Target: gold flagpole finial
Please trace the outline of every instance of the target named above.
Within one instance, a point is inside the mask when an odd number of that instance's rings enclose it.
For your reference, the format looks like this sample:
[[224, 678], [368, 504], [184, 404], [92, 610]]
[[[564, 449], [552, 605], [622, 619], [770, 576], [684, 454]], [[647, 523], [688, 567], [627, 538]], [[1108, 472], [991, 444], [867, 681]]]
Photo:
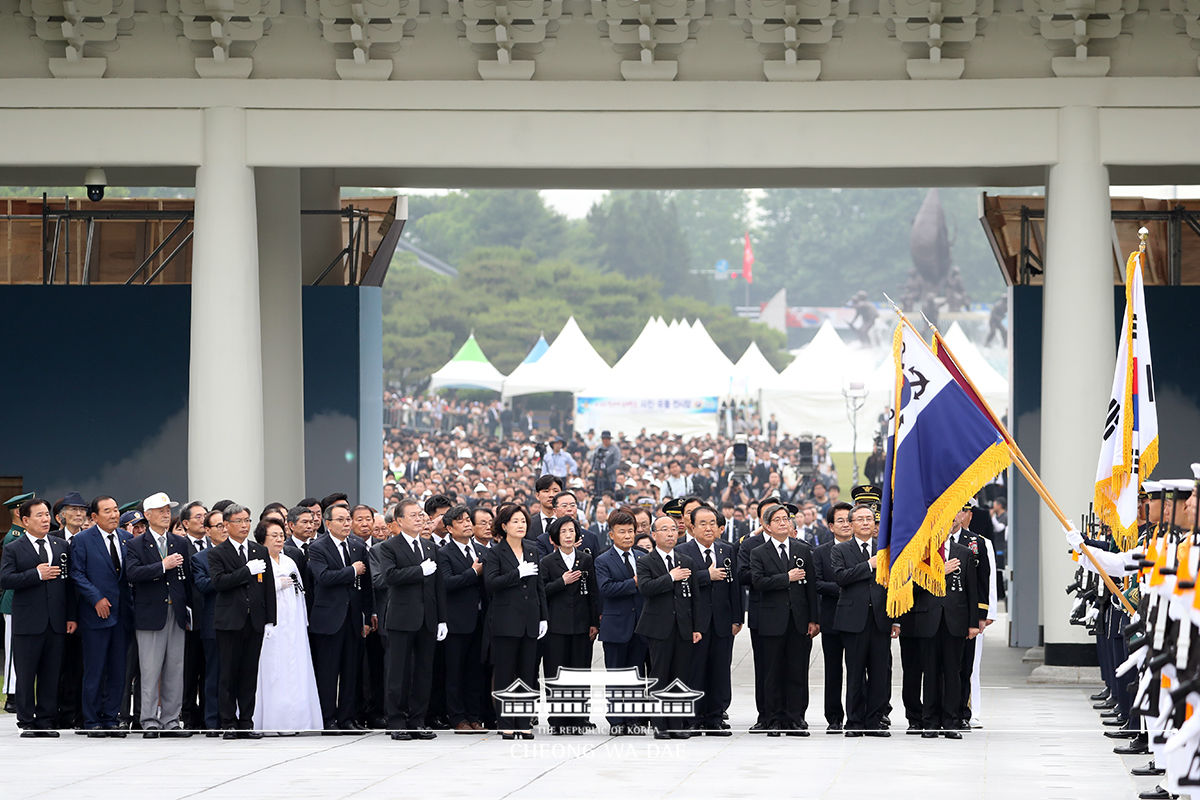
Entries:
[[1138, 230], [1139, 246], [1139, 252], [1145, 253], [1149, 231], [1146, 227], [1142, 227]]

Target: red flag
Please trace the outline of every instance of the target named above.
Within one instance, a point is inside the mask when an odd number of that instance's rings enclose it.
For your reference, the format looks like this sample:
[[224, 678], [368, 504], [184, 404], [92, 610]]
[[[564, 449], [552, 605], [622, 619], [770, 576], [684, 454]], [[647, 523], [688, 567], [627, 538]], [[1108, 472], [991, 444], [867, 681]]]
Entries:
[[753, 279], [752, 268], [755, 261], [748, 231], [745, 235], [742, 275], [745, 279], [747, 283], [753, 283]]

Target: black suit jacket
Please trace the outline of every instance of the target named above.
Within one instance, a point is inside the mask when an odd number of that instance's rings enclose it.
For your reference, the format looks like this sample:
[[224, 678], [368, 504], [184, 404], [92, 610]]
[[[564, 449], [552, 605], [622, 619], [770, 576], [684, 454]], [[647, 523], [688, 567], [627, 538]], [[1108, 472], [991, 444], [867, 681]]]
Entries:
[[989, 610], [987, 588], [990, 584], [990, 574], [992, 569], [985, 544], [979, 535], [965, 529], [959, 532], [962, 536], [961, 542], [956, 542], [958, 534], [951, 534], [949, 541], [960, 544], [968, 549], [971, 561], [963, 560], [964, 567], [974, 570], [978, 596], [975, 606], [977, 615], [976, 619], [986, 619]]
[[[489, 636], [537, 637], [540, 621], [547, 620], [548, 609], [543, 583], [539, 574], [523, 578], [518, 574], [519, 564], [517, 556], [505, 540], [495, 542], [490, 556], [484, 563], [484, 585], [489, 597], [487, 631]], [[538, 550], [535, 544], [527, 538], [522, 546], [524, 562], [538, 563]]]
[[73, 582], [69, 577], [69, 547], [64, 538], [46, 536], [46, 541], [50, 551], [50, 563], [62, 569], [61, 578], [42, 580], [36, 566], [45, 562], [39, 558], [37, 550], [23, 533], [18, 539], [5, 546], [0, 557], [0, 589], [12, 591], [11, 633], [21, 635], [39, 635], [48, 631], [58, 634], [66, 634], [66, 623], [76, 621], [76, 607]]
[[[585, 552], [593, 559], [599, 555], [603, 550], [599, 540], [594, 533], [589, 530], [584, 530], [579, 538], [576, 548], [578, 552]], [[555, 547], [551, 541], [548, 533], [542, 533], [537, 538], [537, 545], [539, 549], [541, 559], [555, 552]]]
[[841, 590], [834, 578], [832, 564], [832, 550], [837, 541], [831, 539], [813, 549], [813, 570], [815, 577], [819, 611], [819, 623], [823, 630], [834, 631], [834, 617]]
[[713, 581], [704, 565], [703, 554], [698, 542], [693, 540], [677, 547], [675, 551], [686, 556], [696, 565], [694, 576], [696, 580], [697, 595], [696, 602], [702, 618], [708, 618], [717, 637], [732, 637], [732, 625], [743, 623], [744, 601], [741, 584], [737, 577], [736, 554], [733, 545], [720, 539], [713, 542], [713, 565], [726, 570], [727, 576], [724, 581]]
[[[473, 561], [468, 560], [459, 543], [452, 540], [437, 551], [438, 572], [442, 575], [441, 585], [443, 592], [447, 626], [450, 634], [472, 634], [481, 623], [483, 603], [483, 580], [482, 571], [477, 574], [473, 568]], [[477, 545], [472, 543], [473, 552]]]
[[351, 564], [362, 561], [368, 570], [357, 576], [353, 567], [345, 563], [339, 542], [331, 534], [313, 541], [308, 548], [308, 568], [312, 578], [312, 605], [309, 623], [309, 632], [319, 635], [332, 635], [341, 630], [348, 618], [352, 626], [360, 626], [369, 623], [375, 611], [367, 549], [362, 540], [353, 535], [348, 535], [345, 540]]
[[747, 610], [747, 618], [748, 627], [757, 631], [758, 625], [758, 617], [760, 596], [753, 586], [751, 570], [751, 555], [754, 549], [763, 544], [764, 536], [761, 531], [754, 534], [741, 537], [738, 542], [736, 563], [739, 582], [746, 592], [744, 604]]
[[971, 551], [963, 545], [949, 543], [948, 558], [958, 558], [961, 565], [957, 573], [946, 574], [946, 596], [935, 595], [914, 584], [914, 606], [908, 621], [911, 635], [921, 638], [930, 638], [936, 635], [944, 618], [949, 635], [966, 638], [969, 628], [976, 626], [980, 618], [977, 610], [979, 597], [976, 571], [971, 562]]
[[276, 591], [271, 559], [266, 547], [253, 541], [248, 537], [245, 541], [248, 555], [246, 560], [263, 559], [266, 565], [265, 572], [260, 576], [251, 575], [246, 563], [239, 557], [232, 538], [207, 551], [210, 580], [215, 591], [214, 630], [219, 631], [241, 631], [249, 620], [252, 630], [262, 632], [267, 624], [276, 622]]
[[195, 550], [185, 537], [170, 533], [166, 534], [168, 554], [180, 554], [184, 559], [181, 567], [163, 571], [162, 562], [153, 533], [148, 530], [130, 541], [126, 549], [126, 575], [131, 585], [133, 596], [134, 625], [137, 630], [162, 630], [167, 623], [169, 610], [180, 628], [186, 630], [189, 624], [188, 608], [191, 604], [191, 555]]
[[[793, 619], [797, 628], [807, 633], [807, 624], [817, 621], [817, 595], [812, 553], [808, 545], [790, 537], [786, 542], [788, 555], [786, 560], [781, 560], [777, 542], [771, 538], [753, 551], [751, 558], [751, 571], [754, 588], [759, 594], [758, 630], [760, 635], [777, 636], [785, 634], [789, 617]], [[797, 566], [807, 574], [803, 581], [789, 581], [787, 572]]]
[[832, 549], [831, 560], [834, 578], [841, 590], [834, 618], [834, 630], [850, 633], [862, 633], [872, 624], [876, 632], [891, 632], [891, 623], [886, 612], [886, 589], [875, 581], [875, 571], [870, 568], [868, 558], [862, 553], [861, 544], [857, 538], [852, 538], [848, 541], [835, 544]]
[[574, 568], [585, 574], [577, 581], [567, 585], [562, 578], [568, 570], [563, 556], [557, 551], [542, 558], [539, 571], [544, 587], [548, 609], [548, 632], [555, 634], [587, 634], [590, 627], [599, 627], [599, 595], [593, 557], [576, 548]]
[[425, 576], [420, 565], [425, 559], [436, 560], [437, 548], [430, 540], [418, 539], [421, 550], [420, 556], [411, 548], [403, 535], [396, 535], [375, 546], [380, 571], [374, 578], [376, 588], [386, 587], [388, 591], [386, 621], [386, 630], [411, 632], [423, 629], [436, 634], [438, 624], [447, 620], [441, 601], [442, 593], [439, 584], [442, 579], [440, 570]]
[[697, 609], [697, 589], [694, 563], [685, 555], [672, 551], [675, 566], [693, 570], [693, 575], [683, 581], [675, 581], [670, 575], [664, 560], [656, 548], [642, 558], [637, 560], [636, 567], [638, 592], [644, 597], [644, 604], [635, 629], [636, 633], [651, 639], [666, 639], [674, 634], [691, 641], [693, 632], [706, 630], [711, 619], [701, 617], [701, 609]]

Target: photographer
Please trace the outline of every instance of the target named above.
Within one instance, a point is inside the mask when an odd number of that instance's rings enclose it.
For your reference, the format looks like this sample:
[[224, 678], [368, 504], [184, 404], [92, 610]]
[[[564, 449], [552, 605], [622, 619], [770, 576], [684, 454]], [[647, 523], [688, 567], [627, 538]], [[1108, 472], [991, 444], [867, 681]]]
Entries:
[[577, 475], [579, 470], [577, 462], [572, 455], [564, 450], [565, 439], [558, 437], [550, 441], [551, 452], [545, 453], [544, 446], [538, 445], [538, 452], [542, 459], [542, 475], [553, 475], [564, 481], [568, 475]]
[[605, 430], [601, 434], [601, 442], [591, 456], [591, 462], [593, 489], [593, 495], [599, 497], [605, 492], [611, 492], [615, 489], [617, 469], [621, 458], [620, 450], [612, 441], [611, 431]]

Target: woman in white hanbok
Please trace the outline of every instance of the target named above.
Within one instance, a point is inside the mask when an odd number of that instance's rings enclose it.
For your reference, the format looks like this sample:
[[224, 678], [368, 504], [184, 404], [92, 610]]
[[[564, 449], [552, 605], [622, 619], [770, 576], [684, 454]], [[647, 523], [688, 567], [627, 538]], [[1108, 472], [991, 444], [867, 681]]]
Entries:
[[271, 557], [276, 586], [276, 624], [266, 626], [259, 664], [256, 703], [253, 719], [255, 730], [281, 731], [321, 730], [323, 726], [308, 638], [308, 618], [299, 566], [283, 552], [285, 537], [282, 525], [272, 520], [261, 524], [254, 537], [267, 547]]

